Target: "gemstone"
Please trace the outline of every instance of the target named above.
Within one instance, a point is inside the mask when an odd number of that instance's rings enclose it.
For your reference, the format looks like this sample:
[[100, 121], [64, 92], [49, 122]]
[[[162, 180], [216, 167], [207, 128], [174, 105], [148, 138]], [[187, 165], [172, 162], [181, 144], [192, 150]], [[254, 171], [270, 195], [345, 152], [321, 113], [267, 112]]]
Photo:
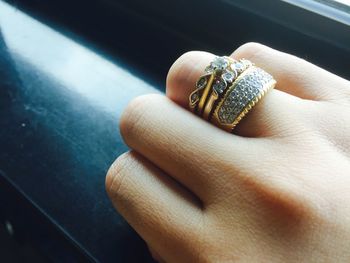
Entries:
[[210, 65], [205, 68], [205, 72], [209, 74], [213, 73], [215, 69], [214, 68], [212, 65]]
[[232, 69], [237, 70], [237, 72], [241, 73], [245, 69], [245, 65], [241, 62], [236, 62], [231, 65]]
[[240, 61], [244, 64], [246, 68], [247, 68], [253, 65], [254, 64], [250, 61], [246, 59], [241, 59]]
[[238, 115], [241, 111], [241, 110], [237, 108], [236, 107], [233, 111], [235, 115]]
[[196, 92], [191, 95], [191, 99], [192, 103], [196, 102], [199, 98], [199, 96], [197, 92]]
[[203, 77], [199, 79], [197, 83], [197, 88], [201, 89], [205, 87], [207, 83], [207, 81], [206, 77]]
[[226, 58], [222, 57], [216, 57], [212, 63], [211, 62], [211, 66], [215, 68], [216, 69], [224, 70], [228, 65], [228, 62]]
[[224, 91], [226, 87], [226, 83], [225, 82], [221, 80], [217, 80], [213, 85], [213, 89], [218, 93], [216, 94], [222, 94]]
[[233, 72], [227, 71], [222, 75], [222, 78], [228, 82], [232, 82], [236, 76], [235, 75]]
[[[272, 80], [272, 76], [267, 73], [263, 71], [258, 69], [254, 69], [247, 74], [236, 83], [234, 89], [230, 90], [228, 96], [226, 96], [224, 102], [220, 108], [218, 113], [220, 122], [225, 124], [232, 123], [247, 106], [255, 98], [260, 94], [263, 87], [267, 83]], [[223, 77], [221, 80], [225, 81]]]

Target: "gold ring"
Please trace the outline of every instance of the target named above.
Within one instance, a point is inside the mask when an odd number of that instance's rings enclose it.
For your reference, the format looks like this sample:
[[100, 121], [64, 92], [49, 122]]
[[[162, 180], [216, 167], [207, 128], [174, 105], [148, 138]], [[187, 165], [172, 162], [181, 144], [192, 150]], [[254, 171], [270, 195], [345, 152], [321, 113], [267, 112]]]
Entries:
[[197, 81], [196, 86], [196, 90], [191, 93], [189, 97], [189, 105], [190, 109], [198, 115], [207, 120], [209, 120], [211, 116], [213, 107], [215, 106], [218, 99], [223, 95], [226, 90], [241, 73], [253, 64], [249, 61], [244, 59], [237, 61], [229, 57], [216, 57], [205, 70], [205, 74]]
[[256, 67], [249, 61], [245, 59], [237, 61], [227, 57], [216, 57], [212, 63], [205, 70], [206, 74], [200, 77], [196, 84], [196, 90], [192, 92], [189, 98], [189, 105], [191, 110], [202, 118], [211, 122], [218, 127], [231, 132], [240, 121], [268, 91], [276, 85], [276, 82], [272, 76], [260, 68]]

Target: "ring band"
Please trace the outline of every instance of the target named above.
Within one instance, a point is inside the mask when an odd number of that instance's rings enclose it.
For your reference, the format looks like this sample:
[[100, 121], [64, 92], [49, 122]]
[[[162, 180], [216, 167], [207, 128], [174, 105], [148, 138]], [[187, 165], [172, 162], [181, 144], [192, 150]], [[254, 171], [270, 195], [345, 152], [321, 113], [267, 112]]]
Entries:
[[192, 111], [204, 119], [210, 121], [218, 127], [231, 132], [240, 121], [255, 105], [267, 92], [275, 86], [276, 82], [272, 76], [260, 68], [256, 67], [249, 61], [245, 59], [237, 61], [227, 57], [216, 57], [214, 61], [206, 68], [206, 74], [201, 77], [196, 84], [196, 90], [192, 92], [189, 98], [189, 105]]
[[197, 81], [196, 85], [197, 89], [191, 93], [189, 99], [189, 103], [190, 109], [198, 115], [207, 120], [209, 120], [211, 114], [216, 101], [222, 96], [227, 89], [239, 75], [246, 69], [253, 64], [249, 61], [244, 59], [237, 61], [229, 57], [216, 57], [205, 70], [205, 74]]
[[232, 131], [241, 120], [262, 98], [270, 89], [274, 88], [276, 82], [271, 75], [257, 67], [253, 66], [242, 73], [242, 74], [227, 91], [223, 99], [219, 103], [214, 112], [212, 122], [217, 126], [228, 131]]

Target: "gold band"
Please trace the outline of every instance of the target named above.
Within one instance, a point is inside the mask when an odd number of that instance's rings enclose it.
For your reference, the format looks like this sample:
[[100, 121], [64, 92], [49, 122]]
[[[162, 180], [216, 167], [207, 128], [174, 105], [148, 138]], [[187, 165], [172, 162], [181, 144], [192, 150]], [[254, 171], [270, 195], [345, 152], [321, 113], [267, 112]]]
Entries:
[[218, 98], [218, 95], [213, 91], [212, 90], [209, 98], [205, 106], [202, 116], [203, 119], [208, 120], [209, 120], [210, 114], [211, 113], [215, 102]]
[[196, 84], [196, 90], [192, 92], [189, 98], [189, 105], [191, 110], [204, 119], [210, 121], [217, 126], [230, 132], [258, 101], [264, 96], [267, 91], [275, 86], [276, 82], [271, 75], [259, 68], [254, 66], [250, 61], [243, 59], [237, 61], [227, 57], [216, 57], [212, 63], [206, 69], [206, 74], [199, 79]]
[[276, 82], [271, 75], [258, 67], [252, 66], [241, 74], [227, 91], [224, 96], [215, 109], [213, 115], [211, 122], [221, 128], [228, 131], [232, 131], [234, 128], [241, 120], [262, 98], [270, 89], [274, 88]]
[[197, 111], [200, 116], [202, 114], [204, 105], [210, 91], [212, 84], [213, 81], [215, 76], [215, 71], [210, 77], [206, 86], [201, 97], [198, 105], [198, 109]]
[[222, 96], [225, 91], [233, 82], [244, 70], [253, 64], [249, 61], [244, 59], [237, 61], [229, 57], [216, 57], [212, 63], [205, 70], [206, 74], [199, 79], [196, 84], [197, 89], [191, 93], [189, 99], [189, 103], [190, 109], [198, 115], [207, 120], [209, 120], [212, 113], [217, 100]]

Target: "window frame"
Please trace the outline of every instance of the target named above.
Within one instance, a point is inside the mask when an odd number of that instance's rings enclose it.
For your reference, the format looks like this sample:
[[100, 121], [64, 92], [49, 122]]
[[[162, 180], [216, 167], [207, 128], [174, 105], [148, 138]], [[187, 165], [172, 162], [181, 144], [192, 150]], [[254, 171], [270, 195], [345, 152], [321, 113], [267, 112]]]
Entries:
[[[248, 1], [242, 0], [221, 0], [224, 2], [237, 8], [240, 8], [286, 27], [338, 47], [350, 53], [350, 6], [349, 9], [349, 13], [344, 11], [344, 5], [340, 3], [333, 6], [326, 4], [327, 0], [263, 0], [265, 1], [253, 0]], [[342, 9], [337, 9], [336, 6], [342, 6]]]

